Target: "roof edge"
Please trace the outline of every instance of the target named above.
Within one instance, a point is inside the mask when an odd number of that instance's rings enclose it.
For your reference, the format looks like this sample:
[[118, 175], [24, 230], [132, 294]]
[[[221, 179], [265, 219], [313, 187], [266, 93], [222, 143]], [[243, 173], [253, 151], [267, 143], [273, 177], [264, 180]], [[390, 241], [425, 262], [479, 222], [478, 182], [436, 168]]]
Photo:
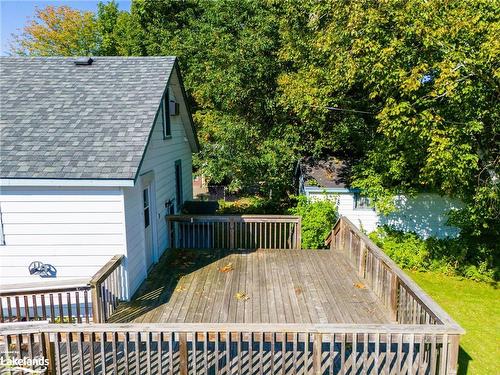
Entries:
[[[190, 124], [191, 130], [192, 131], [196, 149], [192, 150], [192, 152], [199, 152], [200, 147], [196, 129], [193, 120], [191, 111], [187, 101], [187, 95], [184, 86], [181, 72], [177, 57], [175, 57], [173, 67], [168, 77], [167, 82], [162, 97], [164, 96], [168, 89], [172, 75], [176, 72], [181, 90], [185, 107], [187, 112]], [[149, 133], [148, 138], [143, 151], [141, 159], [135, 173], [134, 182], [138, 179], [148, 147], [150, 143], [157, 117], [159, 113], [159, 107], [158, 107]], [[161, 105], [161, 99], [159, 105]]]
[[21, 186], [57, 187], [134, 187], [134, 179], [62, 179], [40, 178], [0, 178], [0, 187]]
[[180, 87], [182, 92], [183, 98], [189, 119], [195, 142], [196, 150], [192, 150], [195, 152], [199, 152], [200, 148], [199, 140], [198, 138], [196, 129], [192, 115], [191, 109], [188, 102], [188, 99], [183, 80], [182, 74], [180, 68], [179, 61], [177, 57], [175, 57], [174, 66], [174, 70], [176, 71], [179, 81]]

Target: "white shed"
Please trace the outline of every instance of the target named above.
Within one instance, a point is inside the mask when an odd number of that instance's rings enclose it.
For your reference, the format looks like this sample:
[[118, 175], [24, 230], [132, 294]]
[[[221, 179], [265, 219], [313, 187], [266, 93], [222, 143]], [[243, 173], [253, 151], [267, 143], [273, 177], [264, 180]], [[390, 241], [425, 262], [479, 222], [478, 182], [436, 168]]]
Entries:
[[165, 216], [178, 211], [184, 200], [192, 199], [192, 153], [198, 151], [198, 144], [176, 57], [96, 57], [92, 59], [54, 58], [1, 58], [0, 183], [0, 284], [5, 284], [89, 278], [117, 253], [125, 255], [125, 275], [128, 279], [126, 293], [129, 298], [145, 278], [149, 269], [167, 248], [168, 238]]
[[368, 233], [376, 230], [378, 226], [387, 225], [392, 228], [406, 232], [414, 232], [424, 239], [431, 236], [440, 238], [457, 236], [459, 232], [458, 228], [447, 225], [449, 210], [464, 207], [460, 201], [434, 193], [420, 193], [413, 197], [397, 196], [394, 202], [397, 210], [386, 216], [379, 213], [372, 207], [368, 198], [363, 196], [361, 190], [349, 187], [349, 182], [351, 171], [349, 164], [345, 161], [330, 157], [320, 160], [307, 158], [300, 161], [297, 170], [299, 186], [299, 193], [305, 195], [312, 200], [323, 199], [331, 199], [337, 206], [339, 214], [345, 216], [360, 229]]

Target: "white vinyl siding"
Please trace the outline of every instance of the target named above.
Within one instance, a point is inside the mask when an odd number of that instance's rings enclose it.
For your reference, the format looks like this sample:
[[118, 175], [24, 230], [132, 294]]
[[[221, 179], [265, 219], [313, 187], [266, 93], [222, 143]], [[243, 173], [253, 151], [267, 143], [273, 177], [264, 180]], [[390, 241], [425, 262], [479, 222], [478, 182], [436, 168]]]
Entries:
[[[192, 150], [187, 138], [181, 114], [176, 116], [170, 116], [171, 138], [164, 139], [163, 128], [163, 122], [158, 115], [143, 161], [139, 174], [140, 176], [151, 171], [154, 175], [156, 216], [151, 219], [156, 221], [157, 233], [155, 234], [157, 247], [157, 259], [161, 256], [167, 247], [167, 230], [165, 217], [168, 213], [164, 203], [170, 200], [175, 201], [175, 161], [180, 159], [182, 164], [183, 200], [192, 199]], [[129, 287], [131, 294], [135, 292], [147, 275], [147, 267], [145, 257], [144, 218], [141, 178], [139, 177], [134, 188], [124, 188], [128, 259], [129, 281]], [[182, 100], [181, 92], [174, 73], [172, 79], [175, 86], [169, 88], [169, 100]], [[185, 112], [185, 107], [181, 105], [180, 110]]]
[[416, 232], [421, 238], [426, 238], [431, 236], [440, 238], [449, 237], [456, 237], [459, 233], [459, 229], [455, 227], [447, 225], [448, 214], [451, 209], [457, 209], [463, 206], [460, 201], [434, 194], [422, 193], [410, 198], [401, 196], [395, 198], [395, 204], [398, 210], [386, 216], [379, 214], [372, 208], [355, 209], [355, 193], [349, 192], [324, 192], [312, 191], [305, 187], [304, 192], [307, 196], [314, 200], [323, 199], [334, 199], [337, 205], [339, 214], [345, 216], [355, 225], [359, 228], [368, 233], [376, 230], [377, 226], [386, 225], [394, 229], [406, 232]]
[[29, 275], [28, 266], [32, 261], [39, 261], [53, 265], [57, 269], [56, 279], [67, 279], [91, 277], [98, 270], [115, 254], [124, 254], [125, 246], [123, 196], [119, 188], [24, 187], [1, 187], [0, 200], [5, 241], [5, 246], [0, 247], [0, 283], [42, 282], [50, 279], [43, 279], [36, 275]]

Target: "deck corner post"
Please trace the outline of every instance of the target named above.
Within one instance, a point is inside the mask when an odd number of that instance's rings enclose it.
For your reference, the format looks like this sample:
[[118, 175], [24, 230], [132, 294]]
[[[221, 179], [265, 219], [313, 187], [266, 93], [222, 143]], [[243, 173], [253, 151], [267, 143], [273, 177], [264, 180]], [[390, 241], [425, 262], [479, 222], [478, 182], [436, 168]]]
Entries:
[[172, 229], [172, 221], [167, 217], [166, 222], [167, 220], [167, 233], [168, 239], [167, 237], [168, 244], [168, 248], [172, 249], [173, 248], [174, 248], [173, 234]]
[[317, 332], [315, 332], [313, 338], [313, 372], [315, 375], [319, 375], [323, 372], [321, 370], [322, 348], [322, 334]]
[[458, 365], [459, 344], [460, 336], [458, 335], [450, 335], [447, 350], [447, 357], [448, 357], [446, 370], [446, 374], [451, 375], [457, 375]]
[[350, 248], [348, 251], [347, 246], [347, 237], [348, 233], [346, 225], [344, 221], [343, 217], [341, 217], [340, 226], [340, 231], [341, 237], [340, 246], [342, 251], [350, 256], [349, 251], [350, 253]]
[[188, 375], [188, 358], [187, 337], [187, 333], [183, 332], [179, 332], [179, 374], [182, 375]]
[[100, 307], [101, 307], [100, 303], [99, 303], [101, 299], [100, 292], [100, 287], [93, 283], [91, 283], [92, 303], [92, 314], [93, 322], [96, 323], [103, 323], [101, 320], [101, 311]]

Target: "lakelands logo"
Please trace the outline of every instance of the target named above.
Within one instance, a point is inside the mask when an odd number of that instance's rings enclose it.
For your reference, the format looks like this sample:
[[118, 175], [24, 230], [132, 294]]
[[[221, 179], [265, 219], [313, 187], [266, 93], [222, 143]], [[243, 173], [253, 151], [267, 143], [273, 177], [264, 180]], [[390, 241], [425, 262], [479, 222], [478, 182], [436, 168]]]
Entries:
[[15, 353], [2, 353], [2, 356], [0, 356], [0, 373], [4, 373], [4, 371], [13, 372], [24, 374], [37, 374], [41, 375], [46, 373], [49, 364], [49, 360], [41, 356], [32, 358], [18, 358]]

